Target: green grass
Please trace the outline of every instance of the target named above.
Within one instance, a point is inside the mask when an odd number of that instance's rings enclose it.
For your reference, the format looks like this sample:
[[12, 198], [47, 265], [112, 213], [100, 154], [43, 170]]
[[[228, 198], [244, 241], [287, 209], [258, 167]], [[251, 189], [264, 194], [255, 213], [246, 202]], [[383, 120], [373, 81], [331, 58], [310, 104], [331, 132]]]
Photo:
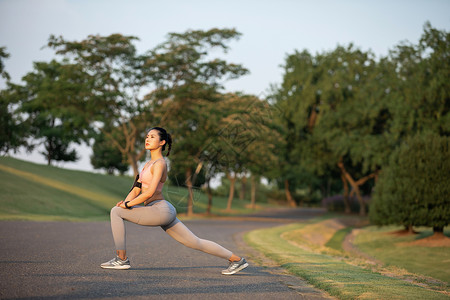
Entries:
[[[450, 284], [450, 249], [447, 247], [426, 247], [417, 245], [413, 245], [402, 244], [409, 242], [428, 236], [432, 234], [432, 230], [428, 229], [417, 229], [422, 231], [420, 235], [400, 236], [389, 234], [389, 233], [403, 228], [397, 227], [388, 227], [380, 228], [372, 226], [366, 228], [357, 235], [354, 242], [360, 250], [382, 261], [386, 264], [403, 268], [410, 272], [426, 275], [441, 280]], [[450, 231], [446, 231], [446, 236], [450, 235]]]
[[[109, 211], [117, 202], [125, 198], [133, 182], [133, 178], [129, 176], [113, 176], [70, 170], [27, 162], [7, 157], [0, 157], [0, 220], [66, 220], [79, 221], [109, 220]], [[188, 193], [187, 188], [170, 185], [166, 183], [163, 190], [164, 197], [173, 204], [179, 213], [186, 212]], [[231, 212], [225, 211], [227, 198], [223, 197], [213, 197], [213, 206], [212, 213], [219, 215], [232, 215], [255, 212], [245, 206], [250, 202], [234, 199]], [[200, 189], [194, 189], [194, 213], [205, 213], [207, 205], [207, 197]], [[267, 205], [258, 203], [259, 206], [266, 207]]]
[[345, 228], [338, 230], [332, 237], [325, 245], [325, 246], [339, 251], [344, 252], [342, 245], [346, 236], [351, 232], [353, 228], [351, 227], [345, 227]]
[[42, 220], [46, 216], [51, 219], [66, 218], [77, 218], [84, 217], [88, 219], [97, 218], [103, 216], [108, 217], [109, 210], [107, 206], [104, 206], [83, 197], [75, 195], [31, 181], [21, 179], [21, 177], [0, 170], [0, 179], [2, 190], [0, 210], [0, 219], [31, 219], [40, 215]]
[[246, 234], [245, 238], [246, 242], [285, 268], [293, 274], [303, 278], [318, 288], [324, 290], [341, 299], [391, 299], [448, 299], [448, 296], [433, 290], [421, 287], [400, 279], [389, 277], [360, 266], [347, 263], [345, 259], [334, 256], [307, 250], [296, 246], [282, 237], [287, 235], [291, 232], [297, 232], [311, 224], [303, 223], [301, 224], [293, 224], [267, 229], [256, 230]]

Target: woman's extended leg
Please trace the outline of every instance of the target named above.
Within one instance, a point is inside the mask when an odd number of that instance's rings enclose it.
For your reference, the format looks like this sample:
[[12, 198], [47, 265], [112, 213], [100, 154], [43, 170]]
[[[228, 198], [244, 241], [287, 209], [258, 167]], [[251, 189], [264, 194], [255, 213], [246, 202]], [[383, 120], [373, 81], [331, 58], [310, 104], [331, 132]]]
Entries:
[[188, 247], [229, 260], [232, 257], [233, 253], [227, 249], [216, 243], [211, 241], [199, 238], [194, 234], [181, 222], [177, 220], [178, 222], [173, 226], [165, 230], [173, 238], [177, 241]]
[[248, 265], [245, 259], [238, 256], [234, 254], [229, 250], [214, 242], [207, 240], [199, 238], [194, 234], [181, 222], [176, 218], [172, 223], [166, 226], [163, 226], [163, 229], [173, 238], [184, 245], [191, 248], [229, 260], [229, 267], [221, 272], [225, 275], [230, 275], [234, 274], [247, 267]]

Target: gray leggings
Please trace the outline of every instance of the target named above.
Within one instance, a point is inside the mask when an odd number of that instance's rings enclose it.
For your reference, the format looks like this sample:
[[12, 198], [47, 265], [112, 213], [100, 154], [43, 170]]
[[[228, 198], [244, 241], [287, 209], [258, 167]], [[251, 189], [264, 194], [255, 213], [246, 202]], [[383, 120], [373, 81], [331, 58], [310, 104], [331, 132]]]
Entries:
[[202, 251], [228, 260], [232, 256], [232, 252], [212, 241], [201, 239], [194, 234], [180, 221], [176, 218], [176, 211], [172, 204], [165, 200], [155, 200], [147, 206], [136, 206], [131, 209], [125, 209], [116, 206], [111, 209], [111, 224], [114, 241], [117, 250], [126, 250], [126, 236], [124, 220], [137, 224], [145, 226], [159, 226], [174, 239], [187, 247]]

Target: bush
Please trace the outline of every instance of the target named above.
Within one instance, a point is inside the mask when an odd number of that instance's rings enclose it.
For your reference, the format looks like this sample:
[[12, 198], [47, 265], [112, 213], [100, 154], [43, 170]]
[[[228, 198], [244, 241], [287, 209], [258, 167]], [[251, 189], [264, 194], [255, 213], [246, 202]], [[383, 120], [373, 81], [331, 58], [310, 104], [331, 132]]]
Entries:
[[433, 227], [436, 232], [442, 232], [443, 228], [450, 223], [450, 186], [449, 182], [450, 174], [450, 155], [449, 151], [450, 137], [442, 137], [432, 133], [422, 133], [409, 138], [391, 155], [388, 166], [383, 168], [378, 182], [375, 187], [373, 201], [368, 215], [373, 223], [380, 225], [396, 224], [406, 226], [426, 226]]

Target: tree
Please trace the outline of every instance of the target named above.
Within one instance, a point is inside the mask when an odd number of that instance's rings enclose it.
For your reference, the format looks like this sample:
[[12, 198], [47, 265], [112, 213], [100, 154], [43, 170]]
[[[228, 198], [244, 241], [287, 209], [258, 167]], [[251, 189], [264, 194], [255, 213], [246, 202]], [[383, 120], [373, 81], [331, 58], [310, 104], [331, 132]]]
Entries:
[[4, 59], [7, 58], [9, 58], [10, 54], [7, 52], [6, 47], [0, 47], [0, 76], [6, 80], [9, 80], [10, 78], [10, 77], [9, 73], [5, 71]]
[[3, 60], [8, 58], [10, 54], [6, 52], [6, 47], [0, 47], [0, 76], [7, 81], [8, 88], [0, 91], [0, 153], [6, 154], [12, 149], [15, 153], [21, 146], [25, 146], [30, 151], [32, 147], [28, 144], [26, 139], [28, 135], [28, 132], [23, 120], [17, 112], [17, 104], [18, 100], [12, 91], [9, 74], [6, 72]]
[[[93, 150], [93, 154], [91, 157], [91, 162], [92, 166], [96, 169], [105, 169], [109, 175], [113, 175], [115, 169], [122, 175], [128, 170], [129, 166], [128, 164], [124, 163], [123, 156], [121, 152], [118, 148], [111, 144], [110, 140], [106, 138], [103, 134], [96, 135], [92, 150]], [[118, 129], [115, 134], [119, 134], [122, 132]], [[117, 140], [120, 140], [119, 136], [114, 138]]]
[[[280, 136], [274, 127], [272, 108], [266, 100], [262, 100], [252, 95], [228, 94], [227, 101], [223, 103], [228, 108], [223, 110], [228, 112], [225, 118], [222, 120], [223, 126], [226, 130], [222, 136], [228, 149], [227, 160], [222, 164], [222, 168], [230, 173], [239, 174], [243, 178], [250, 173], [251, 193], [251, 207], [255, 207], [257, 183], [262, 175], [266, 176], [270, 173], [277, 161], [276, 153], [276, 149], [281, 140]], [[234, 177], [230, 176], [230, 190], [227, 208], [231, 209], [234, 191], [233, 178]]]
[[391, 138], [399, 142], [408, 135], [427, 130], [432, 131], [441, 135], [450, 135], [450, 83], [448, 79], [450, 72], [450, 63], [448, 58], [450, 54], [450, 33], [432, 28], [427, 22], [424, 27], [424, 31], [418, 45], [411, 44], [406, 42], [396, 46], [390, 53], [389, 59], [396, 68], [395, 78], [390, 78], [394, 82], [390, 93], [389, 110], [392, 115]]
[[[319, 181], [340, 171], [344, 190], [346, 212], [350, 211], [348, 200], [348, 184], [351, 185], [360, 203], [360, 213], [365, 214], [365, 206], [360, 193], [360, 186], [369, 179], [376, 177], [378, 168], [384, 158], [378, 150], [386, 144], [383, 134], [373, 129], [383, 120], [379, 117], [384, 108], [383, 96], [378, 89], [383, 80], [381, 71], [377, 73], [376, 66], [371, 53], [364, 52], [350, 45], [346, 47], [338, 46], [335, 50], [313, 56], [306, 51], [288, 56], [286, 60], [285, 73], [282, 85], [274, 94], [275, 103], [280, 112], [280, 124], [284, 126], [285, 145], [283, 149], [284, 167], [284, 184], [288, 199], [293, 198], [289, 191], [300, 183], [299, 179], [303, 179], [308, 186], [313, 186]], [[378, 85], [372, 84], [374, 80]]]
[[442, 137], [435, 133], [427, 132], [408, 137], [392, 155], [388, 166], [384, 167], [375, 189], [373, 200], [370, 210], [370, 220], [376, 224], [381, 225], [397, 224], [412, 229], [412, 226], [427, 226], [432, 227], [435, 234], [443, 236], [443, 228], [450, 223], [450, 187], [449, 183], [450, 173], [450, 137]]
[[246, 69], [239, 65], [229, 63], [219, 58], [211, 59], [208, 53], [215, 49], [228, 51], [228, 42], [239, 37], [240, 33], [233, 29], [212, 29], [207, 31], [196, 30], [190, 30], [184, 33], [170, 33], [166, 42], [159, 45], [151, 52], [145, 66], [149, 68], [148, 72], [156, 84], [156, 89], [147, 97], [151, 102], [160, 104], [155, 111], [158, 123], [168, 128], [174, 137], [173, 168], [184, 171], [189, 194], [187, 209], [187, 215], [193, 214], [193, 180], [205, 163], [202, 159], [208, 145], [208, 139], [217, 134], [216, 117], [217, 110], [216, 106], [222, 99], [220, 92], [223, 88], [222, 84], [224, 80], [237, 78], [247, 73]]
[[[424, 31], [418, 45], [407, 43], [402, 43], [394, 48], [390, 53], [389, 60], [397, 69], [390, 80], [393, 86], [388, 96], [388, 109], [392, 119], [388, 135], [393, 144], [399, 146], [388, 165], [383, 166], [383, 181], [377, 184], [373, 204], [370, 209], [370, 216], [373, 222], [381, 225], [394, 224], [402, 224], [411, 231], [413, 225], [425, 224], [434, 227], [435, 232], [441, 232], [440, 225], [444, 222], [438, 208], [444, 200], [438, 200], [440, 193], [446, 193], [440, 182], [446, 177], [445, 168], [448, 158], [448, 137], [450, 133], [450, 86], [448, 79], [450, 72], [450, 64], [448, 58], [450, 54], [450, 36], [448, 32], [436, 30], [428, 22], [424, 27]], [[392, 162], [404, 165], [408, 162], [414, 165], [402, 168], [398, 166], [394, 166]], [[421, 146], [421, 149], [415, 149], [412, 145]], [[441, 212], [449, 214], [444, 207]], [[438, 163], [440, 156], [441, 164]]]
[[[89, 92], [86, 96], [89, 106], [84, 110], [85, 119], [97, 131], [105, 135], [111, 144], [117, 148], [127, 160], [136, 175], [138, 171], [137, 163], [145, 153], [143, 145], [147, 130], [154, 120], [152, 103], [144, 99], [145, 92], [149, 90], [152, 79], [149, 75], [146, 63], [148, 56], [137, 54], [136, 49], [133, 43], [138, 38], [131, 36], [124, 36], [120, 34], [112, 34], [108, 36], [89, 35], [84, 41], [68, 41], [61, 37], [50, 36], [48, 46], [67, 59], [76, 64], [92, 78]], [[117, 139], [113, 131], [120, 129], [122, 140]]]
[[41, 152], [46, 158], [49, 165], [54, 161], [76, 161], [78, 157], [75, 150], [70, 148], [71, 143], [80, 143], [89, 139], [89, 127], [82, 112], [85, 105], [84, 99], [87, 89], [87, 83], [91, 79], [76, 65], [53, 61], [49, 63], [41, 62], [34, 63], [34, 71], [27, 74], [21, 79], [25, 82], [24, 86], [16, 85], [12, 86], [13, 96], [17, 98], [20, 105], [19, 111], [25, 116], [30, 135], [35, 139], [34, 144], [43, 144], [45, 151]]

